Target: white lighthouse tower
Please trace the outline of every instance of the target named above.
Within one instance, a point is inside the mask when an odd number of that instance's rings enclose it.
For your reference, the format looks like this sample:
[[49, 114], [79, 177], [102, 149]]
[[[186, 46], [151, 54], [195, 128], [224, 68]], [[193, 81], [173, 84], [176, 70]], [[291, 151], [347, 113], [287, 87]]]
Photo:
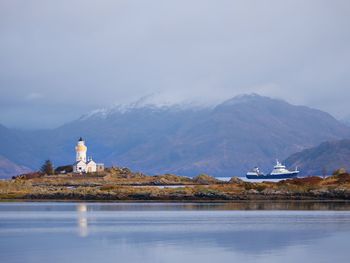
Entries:
[[104, 170], [104, 164], [102, 163], [95, 163], [91, 157], [87, 160], [87, 147], [85, 144], [84, 140], [80, 137], [75, 147], [76, 155], [76, 161], [73, 165], [73, 172], [76, 173], [85, 173], [96, 172], [100, 172]]
[[76, 162], [82, 161], [86, 163], [87, 155], [87, 148], [83, 139], [82, 140], [81, 136], [75, 148], [76, 152]]

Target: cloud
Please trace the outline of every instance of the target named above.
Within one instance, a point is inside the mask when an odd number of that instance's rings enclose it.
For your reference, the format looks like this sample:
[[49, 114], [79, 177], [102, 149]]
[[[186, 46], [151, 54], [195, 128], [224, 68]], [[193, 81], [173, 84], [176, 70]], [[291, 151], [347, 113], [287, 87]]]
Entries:
[[[126, 103], [156, 92], [167, 102], [195, 101], [213, 103], [227, 99], [238, 94], [255, 92], [326, 110], [337, 116], [350, 115], [350, 109], [343, 109], [350, 96], [350, 77], [347, 71], [350, 65], [350, 1], [295, 0], [277, 1], [187, 0], [167, 1], [105, 0], [101, 1], [77, 0], [48, 1], [38, 0], [24, 2], [17, 0], [0, 2], [0, 123], [20, 124], [35, 117], [40, 125], [40, 118], [49, 119], [52, 126], [93, 109], [104, 107], [117, 103]], [[35, 112], [46, 112], [44, 116]]]

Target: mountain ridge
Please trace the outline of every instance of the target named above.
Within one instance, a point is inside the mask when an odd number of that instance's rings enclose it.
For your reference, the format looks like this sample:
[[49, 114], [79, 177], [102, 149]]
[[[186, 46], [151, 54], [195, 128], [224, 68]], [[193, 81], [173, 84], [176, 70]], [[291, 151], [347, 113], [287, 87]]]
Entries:
[[143, 105], [126, 111], [111, 111], [107, 114], [88, 116], [63, 125], [55, 129], [29, 132], [17, 131], [0, 127], [0, 154], [19, 165], [37, 169], [45, 159], [52, 159], [56, 165], [71, 164], [74, 160], [74, 146], [78, 137], [82, 136], [87, 140], [88, 154], [93, 156], [96, 161], [112, 165], [122, 166], [150, 174], [171, 173], [190, 176], [205, 173], [217, 176], [242, 175], [256, 164], [266, 170], [271, 168], [276, 158], [285, 159], [293, 153], [312, 147], [324, 141], [350, 138], [350, 127], [345, 126], [329, 114], [321, 111], [303, 106], [296, 106], [284, 101], [261, 96], [256, 94], [251, 94], [229, 99], [213, 107], [185, 107], [169, 106], [156, 108]]
[[341, 139], [343, 140], [338, 140], [323, 142], [318, 145], [293, 154], [286, 159], [285, 163], [290, 166], [298, 166], [301, 171], [301, 175], [317, 175], [332, 174], [336, 170], [342, 168], [350, 170], [350, 139]]

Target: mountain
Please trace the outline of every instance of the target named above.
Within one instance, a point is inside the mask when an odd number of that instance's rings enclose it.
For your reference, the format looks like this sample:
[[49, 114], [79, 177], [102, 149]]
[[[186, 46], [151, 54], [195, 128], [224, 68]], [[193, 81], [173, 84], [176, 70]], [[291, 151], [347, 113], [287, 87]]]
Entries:
[[0, 179], [4, 178], [8, 178], [19, 174], [27, 173], [31, 171], [29, 168], [16, 164], [7, 159], [2, 156], [0, 156]]
[[327, 113], [303, 106], [296, 106], [283, 101], [253, 94], [239, 96], [226, 101], [214, 107], [192, 107], [188, 105], [164, 105], [160, 106], [141, 104], [98, 110], [83, 116], [79, 119], [55, 129], [30, 132], [16, 131], [4, 128], [4, 132], [0, 132], [0, 154], [18, 164], [37, 169], [45, 159], [52, 159], [56, 165], [72, 163], [74, 159], [74, 146], [80, 135], [85, 139], [88, 146], [88, 154], [93, 156], [95, 160], [110, 165], [125, 166], [135, 170], [151, 174], [164, 173], [174, 173], [182, 175], [194, 175], [205, 173], [217, 176], [242, 175], [253, 166], [258, 165], [266, 171], [271, 168], [276, 158], [285, 159], [291, 154], [316, 145], [324, 141], [350, 138], [350, 128], [338, 121]]
[[341, 122], [350, 127], [350, 117], [348, 117], [350, 116], [346, 117], [340, 120]]
[[336, 170], [340, 168], [344, 168], [350, 170], [350, 139], [339, 140], [326, 142], [322, 143], [318, 146], [303, 150], [303, 151], [293, 154], [284, 161], [289, 166], [293, 167], [298, 166], [301, 171], [303, 175], [315, 175], [332, 174]]

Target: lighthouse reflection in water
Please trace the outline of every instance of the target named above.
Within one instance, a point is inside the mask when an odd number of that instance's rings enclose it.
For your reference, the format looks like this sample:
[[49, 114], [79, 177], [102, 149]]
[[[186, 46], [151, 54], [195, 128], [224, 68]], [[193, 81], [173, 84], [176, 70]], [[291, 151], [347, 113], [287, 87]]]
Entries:
[[85, 204], [79, 204], [77, 205], [78, 221], [78, 232], [79, 236], [84, 237], [86, 237], [88, 234], [88, 226], [87, 209], [87, 205]]

